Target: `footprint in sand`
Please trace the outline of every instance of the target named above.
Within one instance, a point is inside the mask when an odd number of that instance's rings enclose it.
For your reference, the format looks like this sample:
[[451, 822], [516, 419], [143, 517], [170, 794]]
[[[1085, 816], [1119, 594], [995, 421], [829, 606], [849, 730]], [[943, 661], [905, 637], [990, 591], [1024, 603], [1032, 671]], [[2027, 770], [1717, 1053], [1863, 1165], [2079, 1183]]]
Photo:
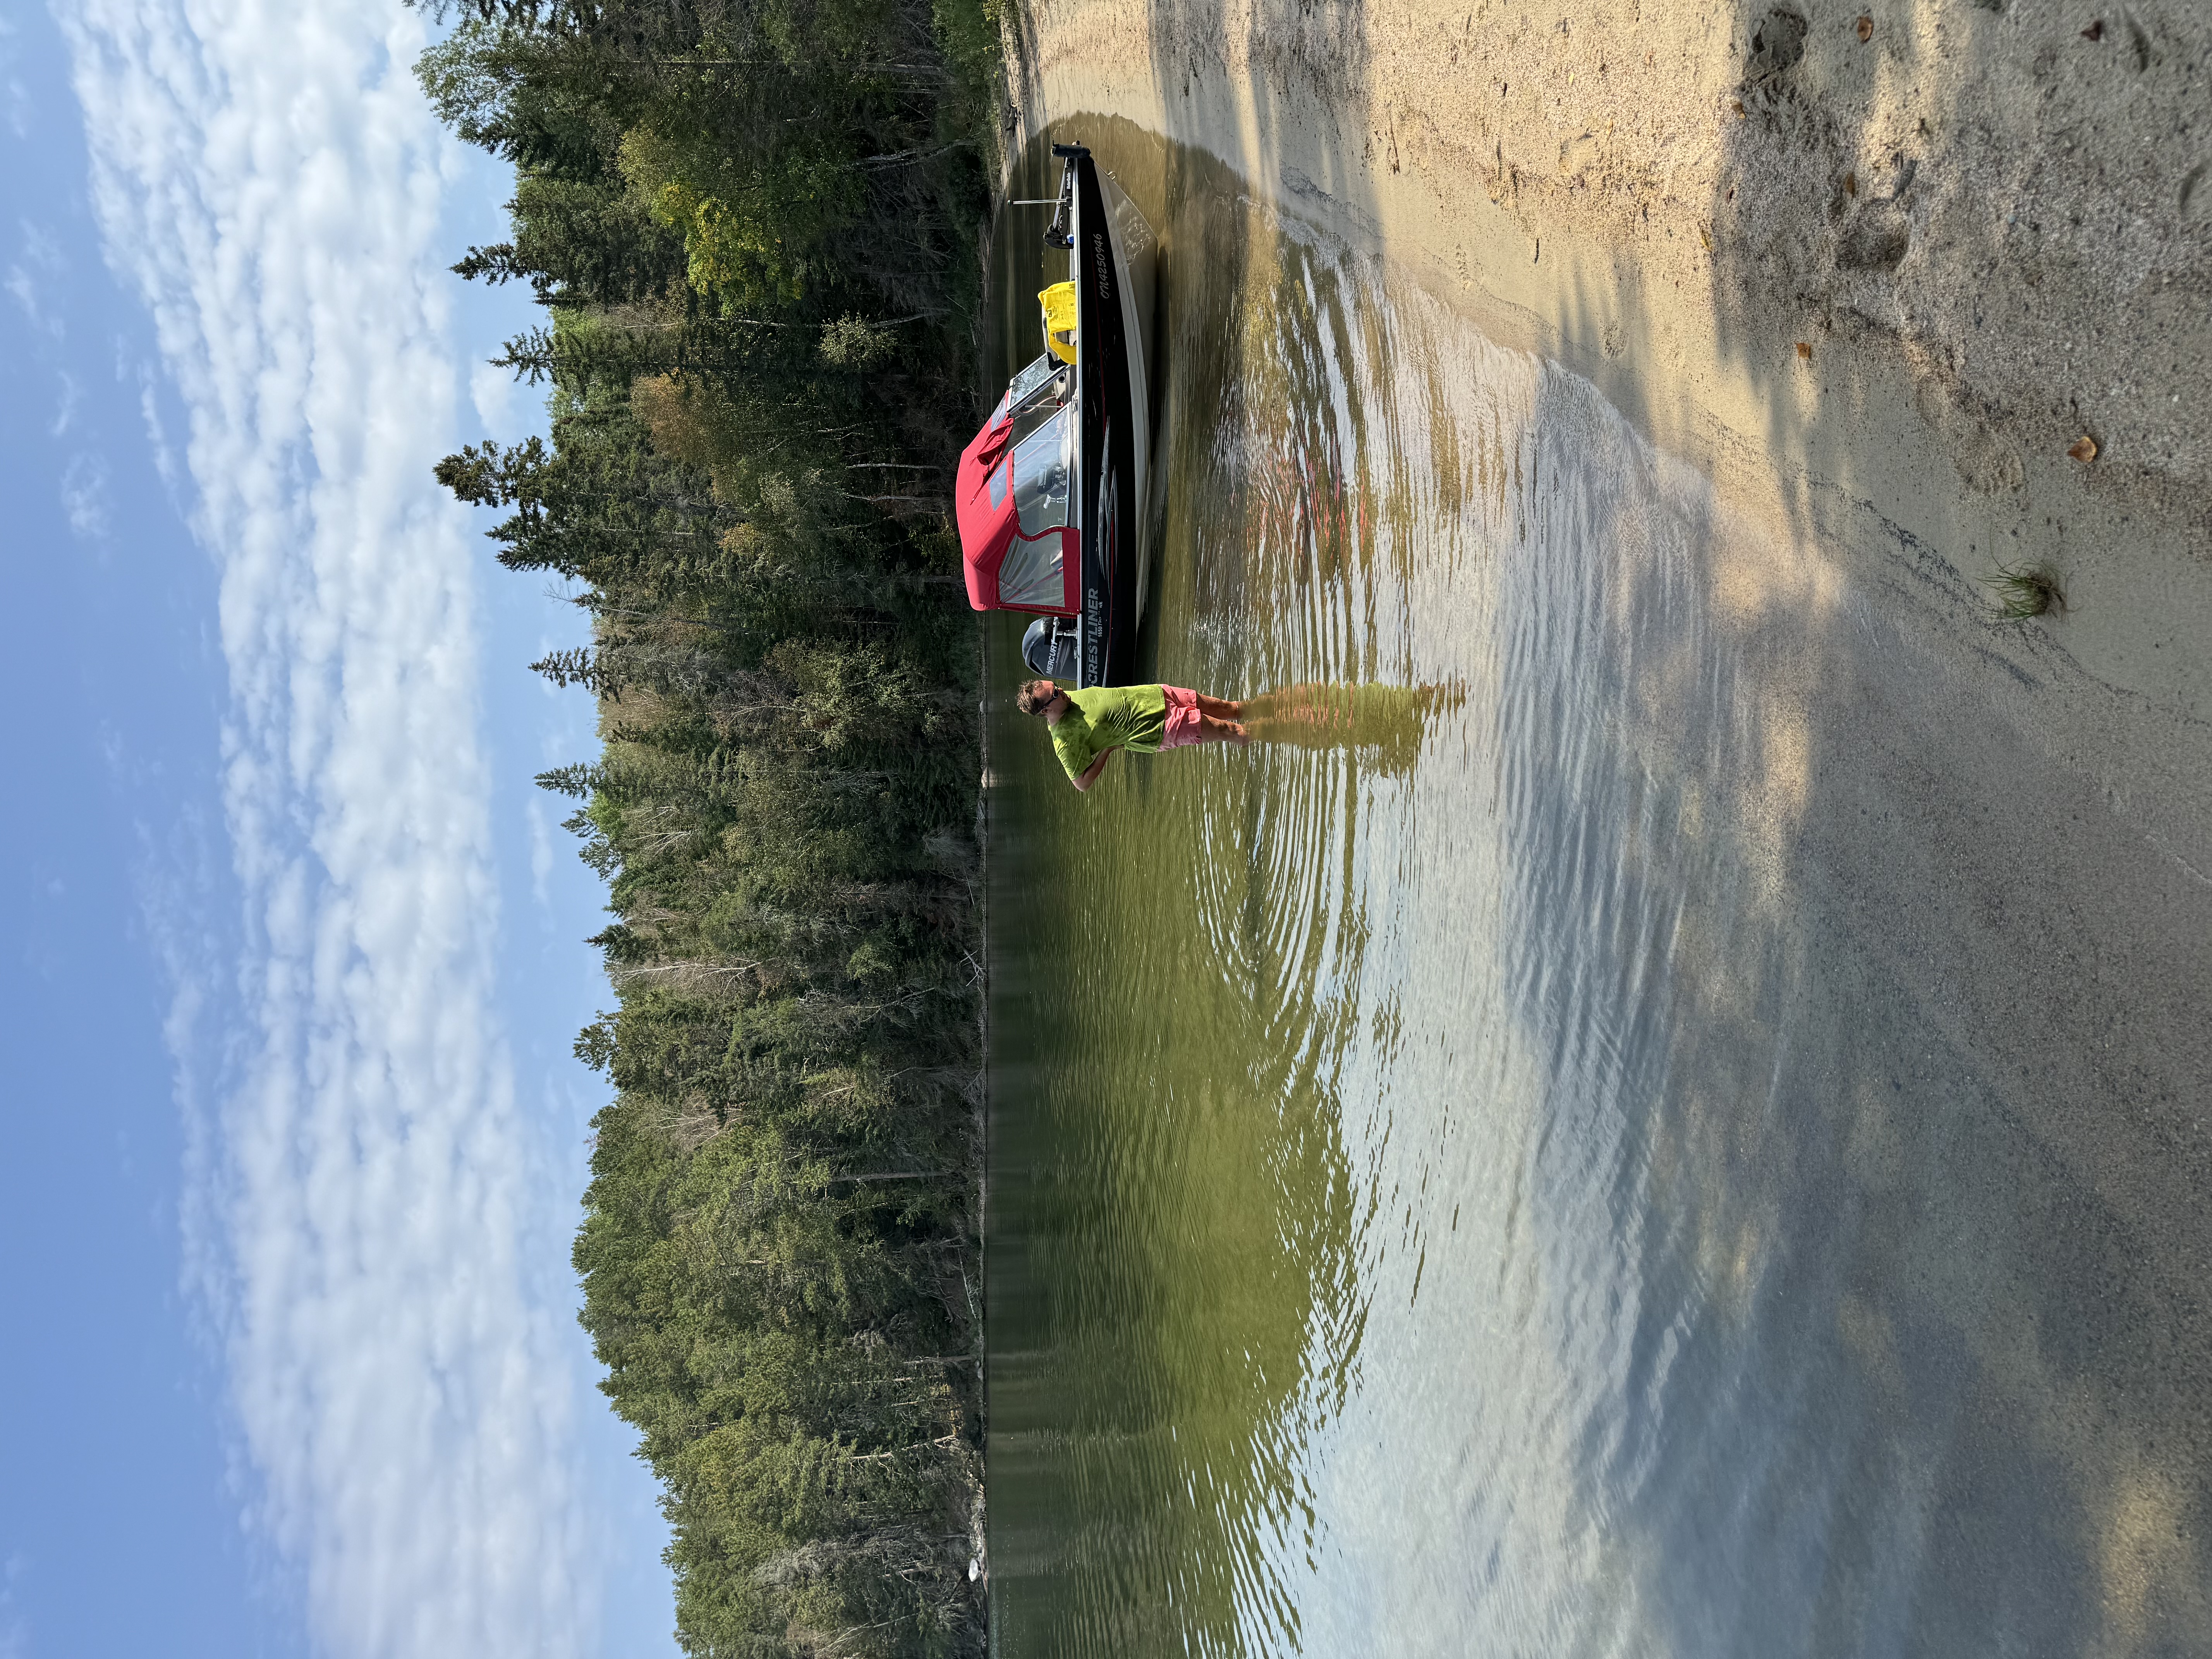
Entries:
[[1867, 204], [1841, 236], [1836, 255], [1836, 265], [1845, 270], [1893, 270], [1902, 263], [1910, 247], [1910, 224], [1905, 214], [1893, 204], [1876, 203]]
[[1805, 18], [1793, 10], [1778, 8], [1769, 12], [1752, 36], [1750, 58], [1747, 65], [1746, 85], [1786, 72], [1802, 59], [1808, 26]]

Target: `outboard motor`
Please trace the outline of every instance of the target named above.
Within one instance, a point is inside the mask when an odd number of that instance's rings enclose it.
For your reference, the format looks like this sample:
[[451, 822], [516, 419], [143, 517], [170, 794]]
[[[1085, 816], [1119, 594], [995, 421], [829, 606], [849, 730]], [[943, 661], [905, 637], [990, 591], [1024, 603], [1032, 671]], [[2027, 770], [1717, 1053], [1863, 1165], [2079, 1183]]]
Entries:
[[1073, 680], [1077, 675], [1078, 647], [1077, 629], [1073, 617], [1040, 617], [1025, 630], [1021, 650], [1024, 659], [1035, 675], [1056, 680]]

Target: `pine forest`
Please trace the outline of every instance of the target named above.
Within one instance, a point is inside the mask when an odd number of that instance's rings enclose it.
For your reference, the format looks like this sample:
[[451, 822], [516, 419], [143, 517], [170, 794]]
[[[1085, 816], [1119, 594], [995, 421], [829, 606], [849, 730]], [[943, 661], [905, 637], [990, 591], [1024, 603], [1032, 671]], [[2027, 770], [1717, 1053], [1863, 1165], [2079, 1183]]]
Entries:
[[1001, 55], [992, 0], [467, 0], [417, 71], [443, 120], [514, 169], [509, 240], [468, 250], [455, 270], [475, 281], [528, 284], [544, 316], [498, 360], [550, 398], [550, 440], [468, 446], [437, 469], [456, 496], [496, 512], [496, 558], [586, 610], [592, 642], [532, 665], [597, 702], [602, 751], [538, 779], [570, 799], [582, 856], [608, 884], [611, 922], [599, 935], [617, 1005], [579, 1035], [576, 1054], [609, 1079], [574, 1255], [605, 1389], [663, 1485], [681, 1645], [702, 1656], [963, 1655], [983, 1650], [981, 1589], [969, 1578], [981, 1507], [977, 630], [964, 602], [947, 492], [979, 389], [975, 342]]

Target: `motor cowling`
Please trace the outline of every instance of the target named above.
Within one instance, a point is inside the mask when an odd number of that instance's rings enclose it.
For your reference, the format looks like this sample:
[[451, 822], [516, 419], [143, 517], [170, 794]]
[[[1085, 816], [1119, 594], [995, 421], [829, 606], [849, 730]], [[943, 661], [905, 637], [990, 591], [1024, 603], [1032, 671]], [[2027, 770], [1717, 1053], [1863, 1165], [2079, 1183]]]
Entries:
[[1024, 633], [1022, 647], [1023, 659], [1036, 676], [1072, 681], [1077, 678], [1079, 647], [1076, 623], [1073, 617], [1042, 617], [1032, 623]]

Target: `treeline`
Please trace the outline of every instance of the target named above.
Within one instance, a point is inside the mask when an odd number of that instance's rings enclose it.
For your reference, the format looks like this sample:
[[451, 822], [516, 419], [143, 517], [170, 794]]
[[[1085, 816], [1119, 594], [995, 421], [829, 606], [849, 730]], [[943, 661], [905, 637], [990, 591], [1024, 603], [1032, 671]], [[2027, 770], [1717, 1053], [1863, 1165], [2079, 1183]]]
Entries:
[[679, 1640], [695, 1655], [942, 1655], [982, 1651], [981, 1596], [968, 1573], [981, 1498], [980, 1332], [975, 650], [945, 493], [977, 390], [972, 350], [1000, 52], [988, 0], [471, 0], [418, 72], [444, 119], [515, 168], [510, 240], [467, 252], [462, 275], [528, 283], [550, 314], [501, 361], [550, 391], [551, 441], [471, 445], [437, 470], [461, 499], [504, 511], [493, 536], [503, 566], [554, 577], [591, 617], [591, 642], [532, 665], [599, 698], [602, 753], [539, 779], [577, 802], [568, 825], [609, 886], [612, 923], [599, 935], [618, 1005], [581, 1033], [576, 1051], [610, 1078], [574, 1255], [606, 1391], [665, 1486]]

